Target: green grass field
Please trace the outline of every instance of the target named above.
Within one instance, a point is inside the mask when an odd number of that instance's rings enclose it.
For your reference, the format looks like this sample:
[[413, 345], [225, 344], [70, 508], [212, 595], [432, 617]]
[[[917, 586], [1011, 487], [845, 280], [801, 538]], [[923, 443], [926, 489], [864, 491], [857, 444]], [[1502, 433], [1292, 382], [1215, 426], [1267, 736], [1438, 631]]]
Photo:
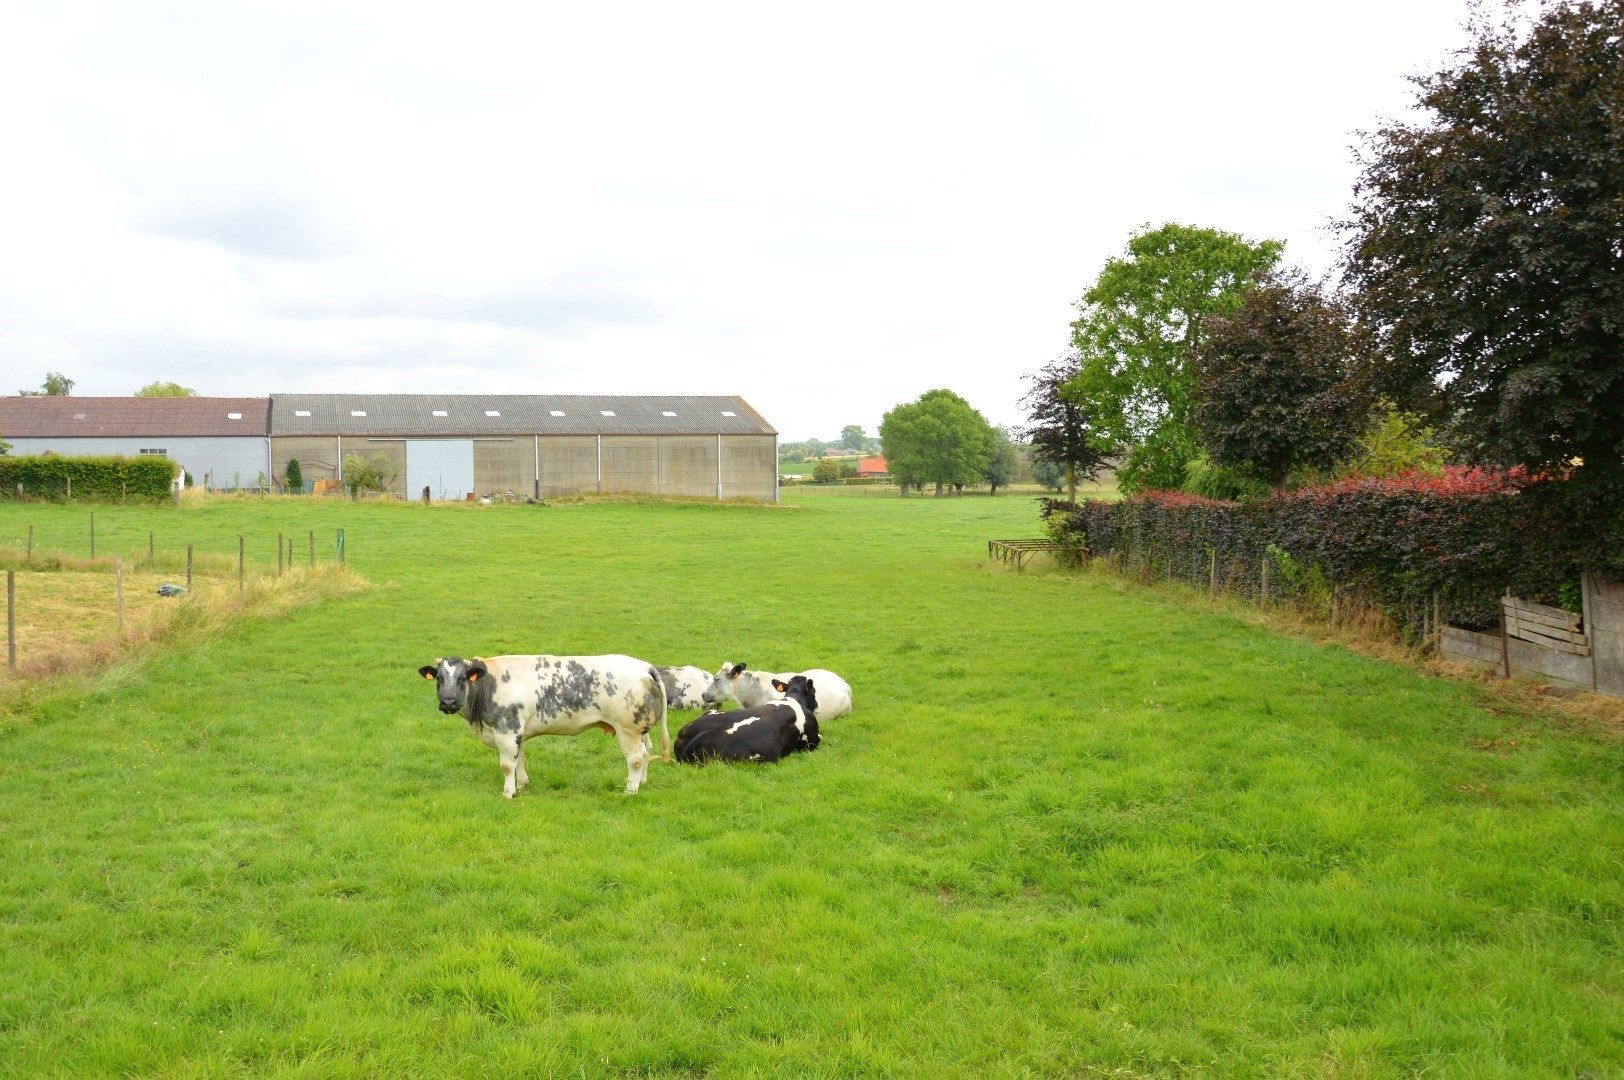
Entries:
[[[373, 587], [112, 670], [86, 688], [43, 689], [0, 725], [0, 1070], [5, 1075], [1012, 1076], [1618, 1075], [1624, 1068], [1624, 824], [1619, 741], [1610, 734], [1508, 710], [1482, 690], [1288, 637], [1098, 575], [996, 571], [982, 562], [986, 537], [1035, 533], [1030, 498], [886, 499], [795, 493], [786, 507], [598, 503], [480, 508], [242, 500], [97, 513], [102, 551], [159, 542], [233, 554], [238, 532], [262, 538], [345, 526], [352, 565]], [[823, 749], [769, 768], [654, 765], [641, 795], [623, 798], [623, 759], [606, 735], [534, 742], [528, 792], [504, 802], [495, 755], [437, 709], [416, 668], [437, 655], [625, 651], [656, 662], [835, 668], [854, 684], [857, 712], [826, 727]], [[36, 522], [40, 545], [77, 545], [83, 509], [0, 505], [0, 541]]]

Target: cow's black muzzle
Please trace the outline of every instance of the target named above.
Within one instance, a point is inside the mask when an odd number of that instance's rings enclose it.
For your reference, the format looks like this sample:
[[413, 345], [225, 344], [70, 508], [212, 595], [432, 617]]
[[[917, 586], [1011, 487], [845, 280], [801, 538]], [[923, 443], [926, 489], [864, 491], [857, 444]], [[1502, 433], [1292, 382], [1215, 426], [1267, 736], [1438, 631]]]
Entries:
[[445, 714], [452, 714], [458, 712], [458, 706], [453, 702], [448, 702], [442, 701], [438, 703], [440, 711]]

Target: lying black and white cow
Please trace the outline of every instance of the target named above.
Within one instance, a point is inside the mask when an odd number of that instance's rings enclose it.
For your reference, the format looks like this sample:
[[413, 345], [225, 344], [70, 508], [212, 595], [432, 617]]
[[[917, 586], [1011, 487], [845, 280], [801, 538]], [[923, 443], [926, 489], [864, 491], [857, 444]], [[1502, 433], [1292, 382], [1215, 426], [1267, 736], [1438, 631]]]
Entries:
[[503, 796], [510, 799], [527, 784], [523, 742], [534, 735], [576, 735], [590, 728], [600, 728], [616, 737], [629, 766], [625, 794], [635, 794], [646, 778], [652, 747], [649, 732], [657, 722], [662, 730], [662, 750], [667, 761], [671, 758], [665, 692], [658, 673], [646, 662], [622, 655], [580, 656], [515, 655], [466, 660], [456, 657], [443, 658], [418, 670], [423, 678], [436, 682], [440, 712], [461, 714], [479, 740], [497, 750], [504, 779]]
[[843, 678], [825, 669], [815, 669], [794, 673], [777, 673], [749, 671], [745, 663], [724, 662], [715, 674], [703, 695], [704, 705], [718, 707], [732, 699], [745, 709], [783, 696], [773, 688], [776, 682], [788, 682], [798, 673], [817, 683], [820, 702], [819, 715], [824, 722], [851, 713], [853, 706], [852, 688]]
[[818, 704], [813, 680], [797, 674], [786, 683], [779, 681], [774, 684], [781, 698], [751, 708], [708, 713], [684, 726], [678, 733], [675, 750], [678, 761], [695, 763], [714, 758], [727, 760], [773, 762], [795, 751], [816, 749], [821, 742], [816, 715]]
[[705, 707], [704, 694], [712, 682], [712, 675], [702, 668], [690, 665], [679, 667], [655, 667], [664, 687], [668, 709], [700, 709]]

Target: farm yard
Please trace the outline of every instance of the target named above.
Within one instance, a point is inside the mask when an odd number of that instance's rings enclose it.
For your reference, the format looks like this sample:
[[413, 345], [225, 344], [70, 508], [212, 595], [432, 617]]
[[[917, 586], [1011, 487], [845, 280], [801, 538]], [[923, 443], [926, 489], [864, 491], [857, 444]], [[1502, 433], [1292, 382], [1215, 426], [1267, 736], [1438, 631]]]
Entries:
[[[1035, 533], [1032, 498], [903, 499], [795, 489], [781, 506], [601, 500], [490, 508], [243, 498], [97, 510], [106, 552], [157, 544], [234, 557], [237, 535], [347, 531], [349, 565], [370, 587], [139, 656], [87, 683], [42, 684], [0, 703], [0, 1066], [4, 1074], [588, 1075], [1605, 1075], [1624, 1069], [1624, 845], [1619, 733], [1606, 725], [1515, 709], [1482, 689], [1263, 629], [1227, 613], [1091, 573], [1011, 572], [985, 564], [986, 539]], [[495, 756], [436, 706], [416, 669], [437, 655], [626, 652], [655, 663], [834, 669], [855, 687], [856, 711], [824, 727], [822, 748], [767, 768], [654, 764], [642, 793], [625, 799], [621, 754], [599, 733], [530, 743], [530, 789], [505, 803]], [[0, 538], [35, 523], [40, 547], [75, 551], [83, 507], [0, 504]]]

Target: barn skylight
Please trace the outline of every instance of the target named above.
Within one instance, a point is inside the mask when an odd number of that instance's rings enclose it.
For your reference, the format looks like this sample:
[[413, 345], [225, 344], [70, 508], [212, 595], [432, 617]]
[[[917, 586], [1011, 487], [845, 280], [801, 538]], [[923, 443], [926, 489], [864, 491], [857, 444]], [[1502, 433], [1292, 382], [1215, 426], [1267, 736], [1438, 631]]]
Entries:
[[486, 410], [484, 414], [488, 417], [498, 417], [501, 415], [499, 411], [495, 410]]
[[295, 410], [295, 417], [309, 417], [312, 413], [308, 410]]
[[239, 412], [228, 412], [227, 417], [231, 420], [242, 420], [243, 414]]
[[449, 413], [445, 410], [432, 410], [432, 415], [435, 417], [447, 417]]
[[550, 415], [553, 417], [563, 417], [566, 415], [565, 412], [558, 410], [549, 410]]
[[82, 420], [86, 419], [86, 414], [82, 412], [78, 412], [73, 414], [73, 420]]
[[735, 417], [736, 413], [732, 411], [722, 411], [721, 415], [725, 417]]
[[601, 415], [605, 417], [613, 417], [616, 415], [614, 411], [608, 410], [600, 410]]
[[363, 410], [351, 410], [349, 414], [353, 417], [367, 417], [367, 412]]
[[675, 417], [677, 416], [676, 412], [672, 411], [662, 411], [662, 416], [667, 417]]

